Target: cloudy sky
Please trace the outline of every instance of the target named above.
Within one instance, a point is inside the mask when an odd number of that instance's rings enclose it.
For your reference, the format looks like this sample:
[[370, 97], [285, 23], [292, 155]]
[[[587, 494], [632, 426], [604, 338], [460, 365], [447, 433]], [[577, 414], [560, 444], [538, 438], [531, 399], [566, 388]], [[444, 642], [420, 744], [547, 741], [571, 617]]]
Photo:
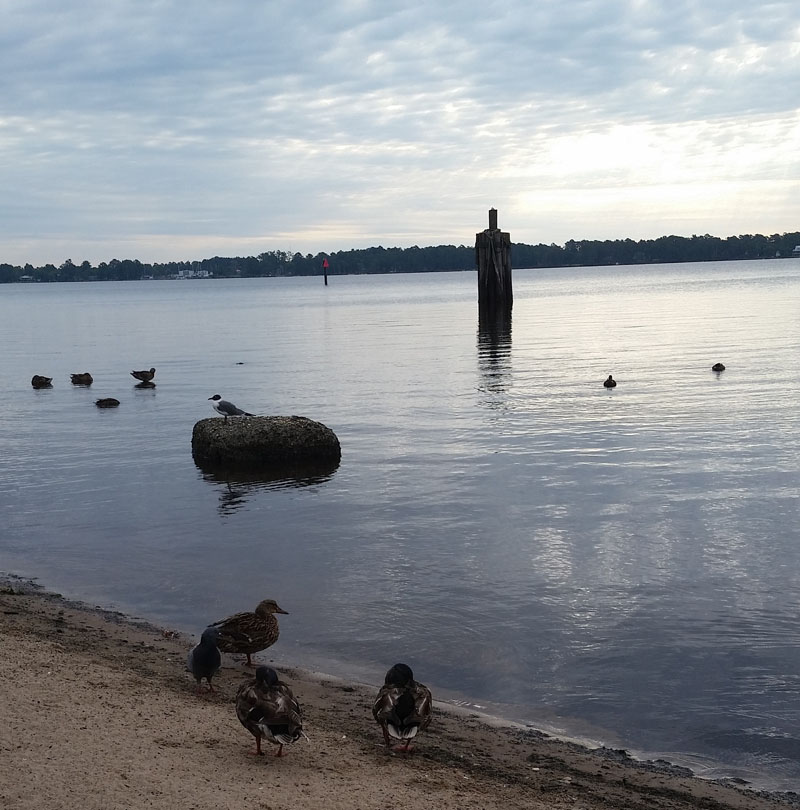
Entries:
[[725, 0], [433, 0], [424, 3], [389, 0], [0, 0], [0, 261], [14, 264], [133, 258], [149, 261], [254, 255], [274, 249], [312, 253], [370, 246], [473, 244], [475, 232], [486, 227], [490, 206], [515, 242], [562, 244], [570, 238], [648, 238], [663, 235], [774, 233], [800, 230], [800, 19], [796, 2]]

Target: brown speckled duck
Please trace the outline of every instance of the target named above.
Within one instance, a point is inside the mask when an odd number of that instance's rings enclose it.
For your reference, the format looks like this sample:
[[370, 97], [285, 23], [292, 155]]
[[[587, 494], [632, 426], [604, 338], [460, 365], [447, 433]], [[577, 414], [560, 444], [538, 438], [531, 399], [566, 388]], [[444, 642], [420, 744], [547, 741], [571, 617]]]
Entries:
[[[417, 734], [427, 728], [431, 722], [432, 698], [430, 690], [422, 684], [414, 680], [411, 668], [407, 664], [397, 663], [387, 672], [384, 684], [379, 691], [373, 707], [373, 714], [382, 729], [387, 750], [408, 753], [412, 750], [410, 744]], [[400, 745], [392, 746], [392, 739], [400, 741]]]
[[295, 698], [290, 687], [279, 680], [276, 672], [271, 667], [261, 666], [256, 669], [254, 679], [244, 683], [238, 690], [235, 703], [237, 716], [244, 727], [254, 736], [256, 743], [256, 754], [262, 755], [261, 744], [262, 739], [278, 745], [277, 757], [282, 756], [283, 746], [295, 742], [303, 735], [301, 707]]
[[279, 628], [277, 620], [273, 614], [288, 614], [288, 612], [280, 608], [274, 600], [268, 599], [260, 602], [253, 612], [244, 612], [235, 614], [212, 624], [219, 629], [218, 647], [221, 651], [232, 653], [244, 653], [247, 657], [246, 666], [253, 666], [250, 655], [270, 647], [279, 638]]
[[148, 370], [136, 370], [129, 372], [133, 377], [141, 382], [146, 383], [151, 383], [155, 374], [156, 370], [155, 368], [151, 368]]
[[71, 374], [71, 380], [72, 384], [77, 385], [81, 385], [88, 386], [93, 383], [93, 378], [91, 374], [87, 372], [79, 373]]

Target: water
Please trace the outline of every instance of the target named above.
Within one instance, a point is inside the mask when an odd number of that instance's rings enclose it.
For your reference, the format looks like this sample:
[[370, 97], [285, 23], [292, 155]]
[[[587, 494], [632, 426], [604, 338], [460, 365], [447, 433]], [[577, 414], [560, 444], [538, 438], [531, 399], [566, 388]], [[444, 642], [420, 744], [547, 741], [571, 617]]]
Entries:
[[[544, 728], [688, 764], [703, 776], [737, 776], [772, 789], [800, 789], [800, 546], [797, 533], [800, 486], [800, 260], [515, 272], [515, 305], [511, 327], [478, 328], [475, 273], [352, 277], [273, 279], [0, 286], [0, 334], [6, 407], [0, 417], [0, 569], [35, 578], [51, 589], [196, 633], [208, 622], [272, 596], [289, 612], [271, 656], [375, 683], [395, 660], [406, 660], [437, 694]], [[212, 414], [207, 398], [216, 392], [256, 414], [303, 414], [335, 430], [344, 449], [340, 468], [301, 480], [214, 476], [197, 469], [189, 452], [193, 423]], [[156, 389], [137, 390], [129, 370], [156, 366]], [[35, 372], [56, 378], [51, 390], [33, 391], [28, 381]], [[92, 372], [92, 389], [72, 387], [70, 372]], [[118, 410], [97, 410], [93, 401], [108, 395], [122, 400]], [[612, 392], [600, 385], [610, 372], [620, 383]], [[719, 360], [728, 368], [718, 376], [709, 369]]]

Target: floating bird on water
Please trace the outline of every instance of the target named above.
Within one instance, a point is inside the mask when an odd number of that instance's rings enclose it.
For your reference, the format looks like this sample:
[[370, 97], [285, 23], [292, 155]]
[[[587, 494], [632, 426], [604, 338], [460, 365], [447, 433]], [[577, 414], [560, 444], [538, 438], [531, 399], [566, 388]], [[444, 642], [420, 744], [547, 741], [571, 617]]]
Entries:
[[197, 681], [197, 693], [201, 691], [201, 682], [204, 677], [207, 681], [210, 693], [214, 691], [211, 679], [219, 670], [221, 666], [221, 655], [217, 645], [219, 634], [217, 627], [209, 626], [203, 632], [199, 643], [189, 651], [187, 658], [187, 667]]
[[52, 387], [52, 378], [39, 375], [33, 375], [31, 380], [31, 384], [34, 389], [39, 389]]
[[[381, 726], [387, 751], [394, 750], [405, 754], [411, 750], [410, 743], [417, 734], [427, 728], [431, 722], [432, 698], [430, 690], [422, 684], [414, 680], [411, 668], [407, 664], [397, 663], [387, 672], [384, 684], [379, 691], [372, 710], [376, 720]], [[403, 742], [392, 748], [391, 739]]]
[[226, 421], [227, 421], [228, 416], [253, 416], [253, 414], [244, 411], [235, 406], [234, 404], [223, 399], [218, 393], [209, 398], [213, 409], [218, 413], [224, 416]]
[[151, 383], [155, 374], [156, 368], [151, 368], [148, 370], [136, 370], [129, 372], [133, 377], [143, 383]]
[[93, 383], [93, 378], [91, 374], [87, 372], [83, 373], [71, 374], [71, 380], [72, 384], [77, 385], [81, 385], [88, 386]]
[[95, 403], [98, 408], [112, 408], [120, 406], [120, 401], [115, 398], [102, 398], [95, 401]]
[[613, 378], [610, 374], [603, 384], [605, 388], [611, 388], [616, 387], [617, 383]]
[[725, 370], [725, 365], [720, 362], [716, 362], [712, 367], [712, 370], [716, 372], [720, 372]]
[[295, 742], [303, 735], [301, 707], [295, 698], [289, 686], [280, 681], [275, 670], [266, 666], [261, 666], [256, 669], [254, 680], [242, 684], [238, 691], [235, 702], [237, 716], [244, 727], [256, 738], [256, 754], [262, 755], [261, 744], [262, 739], [279, 745], [276, 757], [282, 756], [283, 746]]
[[272, 646], [279, 637], [279, 628], [277, 620], [273, 614], [288, 614], [288, 612], [280, 608], [274, 600], [268, 599], [260, 602], [253, 612], [241, 612], [216, 622], [212, 626], [218, 628], [219, 632], [218, 646], [221, 651], [232, 653], [243, 653], [247, 655], [246, 666], [253, 666], [251, 655]]

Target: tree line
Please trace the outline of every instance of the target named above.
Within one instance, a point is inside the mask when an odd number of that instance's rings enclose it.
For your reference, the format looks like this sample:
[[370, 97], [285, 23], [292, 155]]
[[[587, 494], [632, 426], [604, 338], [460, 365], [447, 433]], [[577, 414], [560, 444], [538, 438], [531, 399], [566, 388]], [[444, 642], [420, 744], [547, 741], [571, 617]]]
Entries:
[[[101, 262], [95, 266], [86, 261], [76, 265], [70, 258], [58, 266], [47, 264], [37, 267], [27, 263], [23, 267], [0, 262], [0, 283], [27, 281], [40, 282], [58, 282], [157, 279], [212, 276], [216, 278], [302, 276], [322, 275], [322, 261], [328, 259], [328, 275], [425, 272], [469, 270], [475, 267], [474, 246], [441, 245], [430, 247], [388, 248], [376, 247], [306, 255], [275, 250], [248, 257], [217, 257], [196, 261], [148, 263], [130, 259]], [[707, 235], [686, 237], [667, 236], [646, 240], [569, 240], [562, 246], [554, 244], [512, 244], [512, 263], [515, 268], [529, 268], [647, 264], [778, 258], [791, 256], [796, 246], [800, 246], [800, 232], [770, 235], [742, 235], [723, 238]]]

